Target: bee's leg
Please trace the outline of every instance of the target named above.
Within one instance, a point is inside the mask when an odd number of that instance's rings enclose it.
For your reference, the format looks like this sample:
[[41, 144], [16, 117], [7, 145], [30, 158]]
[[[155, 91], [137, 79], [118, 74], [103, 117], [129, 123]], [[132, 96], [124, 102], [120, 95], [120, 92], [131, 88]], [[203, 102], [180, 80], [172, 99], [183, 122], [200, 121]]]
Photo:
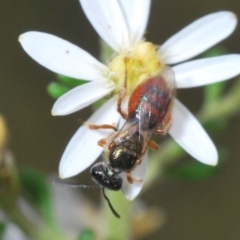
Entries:
[[[131, 176], [131, 171], [127, 171], [129, 172], [126, 172], [128, 182], [131, 184], [134, 182], [142, 182], [142, 179], [135, 179], [135, 178]], [[141, 158], [137, 160], [135, 164], [134, 168], [141, 164], [142, 160], [142, 158]]]
[[122, 109], [122, 103], [126, 95], [126, 89], [124, 88], [119, 95], [117, 105], [117, 110], [122, 117], [122, 118], [126, 120], [128, 116], [128, 114], [124, 111]]
[[128, 183], [133, 184], [135, 182], [141, 182], [144, 180], [140, 179], [135, 179], [135, 178], [131, 176], [131, 172], [126, 172], [127, 179]]
[[150, 141], [148, 145], [150, 148], [154, 150], [158, 150], [159, 149], [159, 145], [153, 141]]
[[156, 134], [165, 135], [167, 134], [169, 127], [170, 129], [171, 123], [171, 114], [169, 111], [164, 118], [162, 122], [157, 128], [154, 133]]
[[166, 135], [170, 126], [169, 124], [169, 127], [162, 127], [162, 126], [156, 129], [154, 133], [154, 134], [165, 135]]
[[128, 116], [128, 114], [122, 110], [122, 104], [124, 99], [125, 99], [127, 91], [127, 84], [128, 74], [127, 65], [129, 61], [129, 58], [125, 58], [124, 60], [125, 64], [125, 72], [124, 85], [119, 95], [118, 100], [117, 106], [117, 110], [120, 114], [122, 117], [122, 118], [126, 120]]
[[106, 137], [107, 138], [100, 139], [97, 143], [99, 146], [105, 148], [105, 150], [107, 150], [106, 148], [108, 148], [108, 150], [111, 150], [110, 146], [111, 148], [113, 144], [114, 143], [110, 143], [109, 145], [109, 143], [114, 135], [116, 134], [114, 133], [111, 134]]
[[108, 124], [103, 124], [99, 125], [93, 124], [86, 122], [83, 124], [85, 125], [90, 129], [94, 130], [103, 129], [114, 129], [112, 130], [118, 131], [118, 128], [117, 130], [116, 126]]
[[101, 147], [104, 147], [106, 145], [107, 141], [106, 139], [100, 139], [97, 144]]
[[[142, 179], [135, 179], [135, 178], [131, 176], [131, 172], [132, 174], [133, 169], [130, 171], [128, 171], [126, 172], [127, 180], [131, 185], [133, 182], [142, 182]], [[144, 158], [141, 158], [137, 160], [134, 167], [135, 168], [141, 164], [143, 159]]]

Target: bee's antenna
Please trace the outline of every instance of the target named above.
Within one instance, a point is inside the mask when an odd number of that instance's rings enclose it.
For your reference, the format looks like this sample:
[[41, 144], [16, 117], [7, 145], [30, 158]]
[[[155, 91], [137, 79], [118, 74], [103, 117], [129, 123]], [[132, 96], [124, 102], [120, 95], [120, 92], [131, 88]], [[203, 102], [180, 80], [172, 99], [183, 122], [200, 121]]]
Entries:
[[105, 188], [104, 187], [102, 188], [103, 194], [103, 195], [109, 206], [113, 214], [118, 218], [120, 218], [120, 215], [116, 212], [111, 203], [109, 199], [106, 195], [104, 190]]
[[[75, 184], [61, 183], [57, 182], [53, 182], [54, 185], [59, 187], [68, 188], [66, 187], [75, 188], [98, 188], [101, 186], [97, 185], [91, 185]], [[118, 218], [120, 218], [120, 215], [116, 212], [111, 203], [109, 199], [106, 195], [104, 189], [104, 187], [103, 189], [102, 187], [103, 195], [109, 206], [113, 214]]]
[[101, 186], [95, 185], [89, 185], [77, 184], [61, 183], [57, 182], [53, 182], [54, 185], [59, 187], [68, 188], [66, 187], [75, 188], [98, 188]]

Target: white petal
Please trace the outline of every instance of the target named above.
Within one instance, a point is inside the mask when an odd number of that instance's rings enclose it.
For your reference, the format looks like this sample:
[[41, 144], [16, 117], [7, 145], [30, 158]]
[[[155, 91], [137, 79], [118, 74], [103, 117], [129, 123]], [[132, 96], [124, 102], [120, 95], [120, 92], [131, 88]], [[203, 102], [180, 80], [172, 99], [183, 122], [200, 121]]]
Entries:
[[119, 0], [120, 3], [123, 10], [123, 11], [130, 35], [130, 45], [132, 45], [136, 43], [141, 40], [144, 34], [148, 22], [150, 7], [151, 1], [149, 0], [140, 0], [142, 1], [136, 0]]
[[124, 16], [122, 10], [118, 1], [108, 0], [103, 1], [89, 0], [79, 0], [85, 13], [91, 23], [101, 38], [110, 46], [115, 50], [120, 51], [124, 45], [124, 47], [129, 46], [129, 34]]
[[144, 182], [144, 179], [147, 167], [148, 157], [148, 156], [147, 152], [146, 152], [140, 165], [138, 166], [132, 171], [131, 176], [137, 180], [143, 180], [141, 181], [136, 181], [131, 184], [127, 181], [126, 173], [121, 173], [123, 180], [122, 190], [125, 196], [128, 200], [132, 200], [137, 197], [141, 190]]
[[231, 54], [229, 55], [208, 58], [197, 60], [192, 61], [180, 64], [172, 68], [175, 74], [177, 88], [182, 88], [195, 87], [209, 84], [229, 79], [234, 77], [240, 74], [240, 54]]
[[75, 45], [67, 41], [53, 35], [45, 33], [32, 31], [33, 32], [27, 32], [19, 36], [19, 40], [24, 50], [36, 61], [40, 64], [52, 71], [56, 73], [75, 78], [79, 79], [92, 80], [96, 80], [101, 79], [104, 73], [108, 70], [107, 67], [102, 64], [87, 52]]
[[[62, 178], [66, 178], [74, 176], [83, 171], [91, 165], [98, 157], [101, 153], [103, 149], [96, 143], [101, 139], [105, 138], [110, 132], [110, 130], [91, 130], [86, 126], [81, 126], [69, 142], [61, 159], [59, 169], [59, 176]], [[119, 114], [116, 110], [116, 99], [113, 98], [109, 100], [91, 116], [88, 120], [89, 123], [98, 124], [117, 124], [119, 120]]]
[[211, 165], [216, 165], [218, 160], [218, 154], [215, 146], [203, 128], [194, 116], [176, 99], [175, 99], [172, 111], [172, 124], [169, 130], [169, 133], [179, 145], [183, 148], [193, 157], [199, 161], [206, 164]]
[[52, 115], [64, 115], [72, 113], [77, 111], [89, 105], [110, 93], [112, 89], [107, 87], [106, 83], [98, 81], [93, 81], [74, 88], [63, 95], [56, 101], [53, 107], [52, 111]]
[[222, 12], [213, 13], [203, 17], [195, 21], [180, 31], [169, 39], [161, 46], [160, 51], [161, 56], [165, 59], [165, 63], [172, 64], [180, 62], [186, 60], [195, 56], [203, 52], [209, 48], [213, 46], [227, 37], [233, 32], [237, 24], [237, 19], [235, 15], [231, 12], [225, 11], [220, 11]]
[[[15, 240], [29, 240], [29, 239], [19, 227], [13, 223], [5, 220], [5, 222], [3, 232], [1, 235], [1, 240], [10, 240], [8, 239]], [[31, 210], [33, 211], [32, 208]]]

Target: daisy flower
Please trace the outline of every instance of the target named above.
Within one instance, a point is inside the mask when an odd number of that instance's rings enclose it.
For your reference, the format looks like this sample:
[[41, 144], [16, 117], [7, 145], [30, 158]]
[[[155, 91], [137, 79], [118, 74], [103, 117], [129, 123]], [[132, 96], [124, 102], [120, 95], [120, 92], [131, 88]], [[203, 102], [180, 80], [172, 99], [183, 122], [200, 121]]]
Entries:
[[[164, 73], [167, 65], [174, 72], [176, 88], [185, 88], [201, 86], [233, 78], [240, 73], [240, 54], [234, 54], [190, 61], [181, 63], [200, 54], [229, 36], [237, 26], [237, 18], [232, 12], [222, 11], [207, 15], [195, 21], [171, 37], [160, 46], [155, 45], [144, 40], [144, 34], [148, 20], [151, 0], [103, 0], [99, 1], [93, 0], [80, 0], [81, 5], [87, 17], [101, 38], [114, 50], [115, 54], [107, 65], [101, 63], [87, 52], [65, 40], [47, 33], [31, 31], [20, 35], [19, 40], [24, 50], [36, 61], [53, 72], [75, 78], [88, 80], [89, 82], [71, 90], [59, 98], [55, 103], [52, 110], [52, 115], [66, 115], [79, 110], [108, 95], [113, 96], [89, 118], [88, 122], [96, 124], [118, 124], [120, 120], [120, 115], [116, 110], [117, 95], [122, 90], [126, 69], [128, 78], [127, 96], [140, 83], [149, 77]], [[218, 159], [218, 153], [210, 138], [194, 116], [175, 98], [172, 110], [172, 124], [168, 133], [193, 157], [203, 163], [216, 166]], [[101, 154], [102, 148], [97, 145], [98, 140], [104, 138], [109, 134], [109, 130], [91, 130], [83, 124], [78, 130], [70, 141], [62, 157], [59, 168], [60, 178], [66, 178], [71, 177], [81, 172], [90, 166]], [[123, 178], [122, 190], [127, 199], [133, 200], [141, 190], [143, 181], [129, 184], [126, 179], [126, 174], [122, 174]], [[144, 179], [147, 163], [147, 153], [141, 165], [134, 169], [132, 176], [137, 179]]]

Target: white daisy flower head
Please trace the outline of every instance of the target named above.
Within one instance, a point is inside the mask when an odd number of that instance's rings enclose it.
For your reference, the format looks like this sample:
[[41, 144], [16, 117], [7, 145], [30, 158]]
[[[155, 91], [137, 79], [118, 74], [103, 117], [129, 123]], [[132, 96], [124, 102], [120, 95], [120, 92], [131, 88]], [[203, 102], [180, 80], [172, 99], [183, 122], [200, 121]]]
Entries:
[[[240, 73], [240, 54], [235, 54], [183, 62], [198, 55], [228, 37], [234, 30], [237, 24], [237, 17], [230, 11], [221, 11], [207, 15], [195, 21], [174, 35], [160, 46], [144, 40], [144, 34], [148, 20], [151, 1], [147, 0], [80, 0], [81, 5], [87, 17], [101, 38], [115, 51], [115, 55], [107, 65], [102, 64], [87, 52], [65, 40], [47, 33], [37, 32], [28, 32], [21, 35], [19, 40], [23, 48], [33, 59], [53, 72], [75, 78], [89, 80], [86, 84], [76, 87], [59, 98], [55, 103], [52, 110], [52, 115], [66, 115], [79, 110], [107, 95], [113, 96], [86, 121], [98, 125], [105, 124], [118, 125], [121, 115], [116, 111], [117, 97], [123, 86], [127, 75], [126, 99], [130, 96], [132, 91], [142, 82], [148, 78], [163, 74], [170, 68], [175, 75], [175, 88], [185, 88], [201, 86], [233, 78]], [[176, 98], [172, 107], [172, 123], [168, 132], [191, 156], [203, 163], [216, 166], [218, 159], [218, 153], [213, 143], [198, 121]], [[70, 141], [62, 157], [59, 168], [60, 178], [67, 178], [78, 174], [90, 166], [99, 156], [103, 149], [96, 143], [110, 134], [108, 130], [91, 130], [85, 124], [78, 129]], [[130, 184], [127, 180], [126, 174], [122, 174], [123, 179], [122, 190], [128, 200], [132, 200], [137, 196], [141, 189], [144, 181], [137, 181]], [[141, 164], [132, 171], [132, 177], [144, 180], [147, 163], [147, 152]]]

